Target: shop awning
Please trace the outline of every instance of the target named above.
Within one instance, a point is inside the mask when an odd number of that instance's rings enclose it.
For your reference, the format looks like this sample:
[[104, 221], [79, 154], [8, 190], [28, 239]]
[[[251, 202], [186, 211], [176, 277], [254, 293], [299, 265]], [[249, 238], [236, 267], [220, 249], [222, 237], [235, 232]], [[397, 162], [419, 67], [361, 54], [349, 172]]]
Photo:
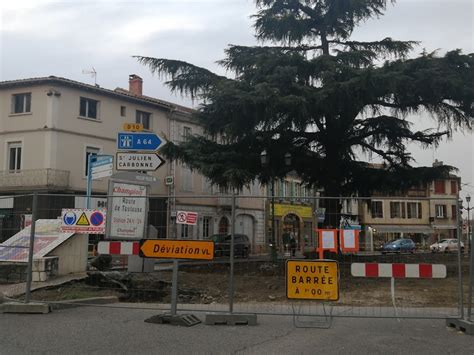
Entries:
[[428, 226], [418, 225], [371, 225], [371, 227], [375, 229], [377, 233], [415, 233], [430, 234], [434, 232], [432, 228]]

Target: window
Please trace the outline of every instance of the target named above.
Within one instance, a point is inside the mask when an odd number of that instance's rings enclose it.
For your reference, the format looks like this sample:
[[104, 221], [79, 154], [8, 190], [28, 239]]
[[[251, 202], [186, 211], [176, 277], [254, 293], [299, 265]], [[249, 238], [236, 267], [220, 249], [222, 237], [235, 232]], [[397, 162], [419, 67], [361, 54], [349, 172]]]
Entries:
[[184, 166], [183, 166], [181, 170], [182, 184], [182, 191], [185, 191], [192, 192], [193, 188], [193, 176], [192, 171], [188, 168]]
[[18, 114], [19, 113], [26, 113], [31, 112], [31, 93], [22, 93], [20, 94], [16, 94], [12, 95], [12, 113]]
[[121, 106], [120, 109], [120, 113], [121, 117], [126, 117], [126, 106]]
[[202, 224], [202, 238], [204, 239], [208, 239], [212, 233], [211, 227], [212, 217], [203, 217]]
[[98, 107], [99, 101], [82, 97], [80, 97], [80, 111], [79, 115], [82, 117], [90, 118], [94, 119], [98, 119]]
[[185, 239], [189, 238], [190, 230], [190, 226], [186, 224], [182, 224], [181, 227], [181, 239]]
[[371, 214], [372, 218], [383, 218], [383, 201], [372, 201], [371, 204]]
[[191, 128], [189, 127], [184, 126], [183, 129], [183, 141], [186, 142], [188, 141], [192, 133]]
[[85, 171], [84, 176], [87, 177], [88, 175], [88, 167], [89, 157], [90, 155], [95, 156], [99, 154], [100, 152], [100, 148], [92, 147], [86, 147], [85, 160]]
[[435, 183], [435, 193], [444, 194], [445, 192], [445, 181], [443, 180], [435, 180], [434, 185]]
[[283, 197], [287, 198], [288, 197], [291, 195], [290, 184], [290, 182], [288, 181], [284, 181]]
[[407, 218], [410, 219], [414, 219], [416, 218], [421, 219], [422, 217], [422, 207], [421, 203], [417, 202], [407, 202]]
[[455, 220], [457, 219], [457, 207], [456, 205], [452, 205], [451, 207], [451, 211], [452, 219]]
[[345, 199], [346, 208], [346, 210], [345, 208], [347, 214], [352, 214], [352, 201], [351, 199], [347, 199], [346, 201]]
[[18, 172], [21, 170], [22, 150], [22, 143], [20, 142], [11, 142], [9, 143], [8, 144], [8, 168], [10, 172]]
[[436, 218], [446, 218], [446, 205], [435, 205]]
[[451, 194], [457, 194], [458, 190], [457, 185], [457, 181], [451, 181]]
[[213, 190], [212, 189], [212, 184], [210, 180], [208, 178], [204, 177], [203, 178], [203, 185], [202, 189], [203, 193], [208, 194], [212, 194]]
[[141, 123], [143, 126], [143, 128], [148, 130], [151, 129], [151, 124], [150, 126], [151, 120], [151, 113], [141, 111], [137, 110], [136, 113], [136, 123]]
[[390, 202], [390, 217], [393, 218], [405, 218], [405, 203], [401, 202]]

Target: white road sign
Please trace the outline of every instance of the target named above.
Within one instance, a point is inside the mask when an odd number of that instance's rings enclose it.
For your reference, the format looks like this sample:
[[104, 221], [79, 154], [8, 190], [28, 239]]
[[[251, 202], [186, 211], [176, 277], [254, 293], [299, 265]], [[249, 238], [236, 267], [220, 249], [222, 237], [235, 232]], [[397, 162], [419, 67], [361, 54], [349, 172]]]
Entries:
[[116, 158], [116, 169], [124, 171], [155, 171], [166, 162], [157, 154], [155, 153], [146, 153], [124, 152], [118, 152]]
[[107, 237], [111, 238], [135, 240], [138, 239], [143, 239], [145, 228], [145, 224], [147, 209], [147, 187], [144, 185], [138, 185], [131, 183], [114, 182], [111, 182], [111, 191], [110, 195], [111, 205], [109, 209], [109, 232]]
[[93, 180], [105, 177], [111, 176], [113, 172], [113, 156], [105, 155], [98, 155], [95, 160], [91, 162], [91, 176], [92, 180]]

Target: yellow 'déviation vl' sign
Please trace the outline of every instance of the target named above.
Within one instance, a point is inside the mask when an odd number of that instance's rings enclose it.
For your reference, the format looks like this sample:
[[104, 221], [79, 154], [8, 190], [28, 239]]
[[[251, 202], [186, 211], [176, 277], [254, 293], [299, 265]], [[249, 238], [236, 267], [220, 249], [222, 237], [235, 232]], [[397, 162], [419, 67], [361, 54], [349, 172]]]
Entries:
[[182, 240], [157, 239], [153, 240], [140, 240], [140, 256], [150, 258], [189, 259], [212, 260], [214, 257], [214, 242], [210, 241]]
[[331, 301], [337, 301], [339, 298], [339, 269], [337, 261], [323, 260], [306, 261], [294, 260], [288, 260], [286, 264], [286, 283], [287, 299], [294, 299], [320, 300]]

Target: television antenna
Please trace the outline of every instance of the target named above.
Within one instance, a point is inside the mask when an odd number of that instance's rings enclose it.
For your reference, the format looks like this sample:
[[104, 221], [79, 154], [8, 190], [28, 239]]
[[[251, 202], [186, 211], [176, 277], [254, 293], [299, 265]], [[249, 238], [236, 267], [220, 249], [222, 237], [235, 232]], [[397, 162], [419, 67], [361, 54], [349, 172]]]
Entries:
[[89, 75], [94, 78], [94, 85], [98, 86], [97, 85], [97, 73], [94, 67], [92, 67], [92, 70], [87, 70], [83, 69], [82, 71], [82, 75], [83, 74]]

